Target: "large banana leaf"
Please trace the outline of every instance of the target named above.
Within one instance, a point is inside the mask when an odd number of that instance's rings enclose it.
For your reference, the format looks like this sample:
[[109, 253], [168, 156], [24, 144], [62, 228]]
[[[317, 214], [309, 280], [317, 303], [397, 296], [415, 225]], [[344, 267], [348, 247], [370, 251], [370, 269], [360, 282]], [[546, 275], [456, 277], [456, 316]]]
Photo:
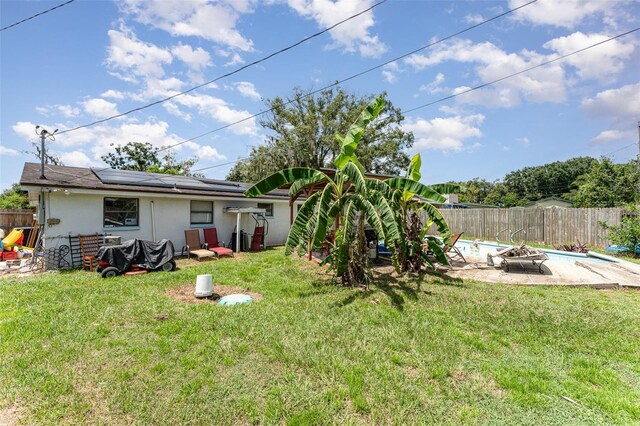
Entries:
[[378, 179], [370, 178], [365, 178], [365, 182], [368, 190], [378, 192], [382, 194], [386, 199], [391, 200], [393, 196], [394, 192], [392, 188], [390, 188], [388, 184], [384, 181]]
[[451, 233], [450, 229], [446, 220], [443, 216], [440, 211], [431, 204], [427, 202], [422, 202], [420, 208], [426, 211], [429, 218], [435, 223], [437, 228], [441, 235], [444, 239], [445, 244], [451, 245]]
[[292, 183], [289, 191], [289, 195], [293, 197], [299, 193], [302, 189], [306, 187], [314, 184], [319, 183], [328, 179], [328, 176], [323, 173], [319, 171], [311, 177], [306, 179], [299, 179]]
[[382, 221], [375, 206], [368, 200], [360, 194], [350, 194], [350, 197], [358, 208], [361, 211], [365, 214], [365, 218], [368, 223], [375, 231], [378, 236], [384, 236], [385, 233]]
[[406, 177], [415, 181], [419, 181], [421, 177], [421, 171], [420, 173], [421, 163], [421, 158], [420, 154], [417, 154], [412, 158], [408, 172]]
[[400, 232], [398, 228], [394, 211], [388, 202], [382, 194], [378, 192], [374, 192], [371, 196], [372, 201], [377, 209], [383, 225], [385, 232], [382, 236], [384, 236], [385, 243], [390, 245], [395, 241], [401, 238]]
[[404, 191], [405, 190], [421, 196], [429, 200], [436, 202], [444, 202], [446, 200], [440, 193], [428, 186], [408, 178], [391, 178], [384, 181], [392, 188]]
[[284, 169], [274, 173], [258, 182], [244, 192], [245, 197], [254, 197], [266, 194], [282, 186], [282, 185], [294, 183], [297, 179], [309, 179], [318, 174], [322, 174], [322, 172], [313, 169], [302, 167]]
[[352, 184], [356, 193], [363, 194], [366, 190], [366, 183], [365, 178], [363, 174], [359, 168], [352, 162], [348, 162], [341, 170], [348, 178]]
[[322, 191], [317, 213], [317, 220], [313, 238], [313, 246], [316, 247], [320, 246], [326, 238], [327, 225], [329, 220], [329, 213], [331, 209], [332, 202], [337, 191], [335, 184], [329, 181]]
[[[341, 152], [334, 160], [334, 164], [336, 168], [340, 169], [345, 166], [347, 162], [357, 160], [355, 156], [355, 151], [367, 125], [377, 117], [383, 108], [385, 102], [382, 97], [378, 97], [371, 102], [361, 113], [356, 121], [352, 124], [344, 137], [337, 137], [341, 144]], [[357, 166], [361, 166], [358, 161]]]
[[447, 183], [443, 184], [437, 184], [429, 185], [432, 189], [436, 190], [439, 194], [447, 194], [462, 193], [466, 192], [466, 188], [460, 185], [454, 184]]
[[350, 238], [351, 233], [353, 232], [352, 229], [355, 220], [357, 209], [353, 201], [349, 200], [346, 204], [344, 219], [343, 232], [344, 238]]
[[[449, 265], [449, 262], [443, 250], [442, 244], [434, 237], [427, 237], [427, 244], [429, 249], [440, 263], [444, 265]], [[431, 263], [428, 259], [429, 263]]]
[[302, 205], [291, 227], [285, 246], [285, 254], [289, 255], [293, 248], [301, 244], [306, 244], [308, 236], [306, 230], [306, 225], [314, 215], [314, 212], [320, 196], [319, 192], [311, 195]]

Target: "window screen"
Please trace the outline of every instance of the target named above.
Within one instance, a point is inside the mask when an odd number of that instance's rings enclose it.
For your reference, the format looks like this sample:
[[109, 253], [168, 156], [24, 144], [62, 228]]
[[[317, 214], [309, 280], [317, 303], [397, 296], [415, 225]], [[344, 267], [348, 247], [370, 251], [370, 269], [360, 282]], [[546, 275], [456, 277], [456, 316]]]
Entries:
[[118, 198], [104, 197], [104, 219], [103, 224], [105, 228], [111, 227], [139, 226], [139, 216], [138, 199], [132, 198]]
[[195, 201], [191, 201], [190, 216], [190, 222], [192, 225], [205, 224], [213, 224], [213, 201], [197, 201], [193, 200]]
[[257, 206], [259, 208], [265, 209], [266, 210], [265, 217], [273, 217], [273, 203], [258, 203]]

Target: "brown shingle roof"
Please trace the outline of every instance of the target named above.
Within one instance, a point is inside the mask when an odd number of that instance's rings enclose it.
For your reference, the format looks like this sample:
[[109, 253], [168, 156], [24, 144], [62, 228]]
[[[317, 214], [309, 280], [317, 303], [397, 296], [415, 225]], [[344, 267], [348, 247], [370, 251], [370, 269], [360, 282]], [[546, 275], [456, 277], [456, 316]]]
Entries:
[[[21, 186], [40, 186], [97, 190], [115, 192], [131, 191], [135, 192], [191, 195], [214, 196], [245, 198], [241, 192], [235, 191], [202, 190], [178, 188], [167, 188], [141, 185], [130, 185], [103, 183], [90, 168], [50, 165], [45, 165], [45, 179], [41, 179], [40, 164], [36, 163], [25, 163], [20, 182]], [[251, 185], [246, 183], [225, 181], [218, 181], [210, 179], [202, 179], [202, 182], [213, 183], [235, 184], [238, 190], [248, 189]], [[283, 199], [288, 199], [288, 192], [284, 190], [277, 190], [260, 198]], [[141, 182], [148, 175], [141, 172]]]

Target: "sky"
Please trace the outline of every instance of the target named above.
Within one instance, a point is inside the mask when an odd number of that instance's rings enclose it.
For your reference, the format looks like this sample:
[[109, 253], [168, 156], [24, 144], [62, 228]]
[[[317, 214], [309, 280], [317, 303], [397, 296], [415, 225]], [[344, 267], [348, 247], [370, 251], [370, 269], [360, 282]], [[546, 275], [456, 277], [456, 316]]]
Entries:
[[[148, 142], [160, 148], [189, 140], [173, 148], [178, 159], [199, 158], [195, 167], [210, 178], [224, 179], [235, 160], [246, 156], [252, 147], [264, 143], [266, 133], [257, 117], [214, 131], [267, 109], [265, 100], [290, 95], [294, 87], [317, 90], [408, 53], [523, 4], [527, 0], [471, 1], [389, 0], [319, 36], [274, 57], [184, 95], [119, 118], [69, 132], [64, 131], [137, 108], [208, 82], [290, 45], [376, 4], [370, 0], [158, 0], [78, 0], [0, 32], [0, 187], [4, 189], [19, 180], [24, 162], [37, 161], [33, 151], [36, 125], [63, 132], [47, 142], [47, 150], [68, 166], [105, 167], [101, 157], [129, 141]], [[640, 118], [640, 30], [567, 58], [441, 102], [433, 102], [545, 62], [640, 26], [640, 1], [539, 0], [512, 13], [339, 85], [361, 96], [386, 92], [391, 103], [406, 112], [403, 128], [414, 133], [415, 142], [408, 154], [421, 153], [423, 182], [430, 183], [477, 178], [495, 180], [516, 169], [570, 159], [577, 156], [609, 156], [616, 162], [628, 162], [638, 154], [638, 122]], [[65, 2], [0, 0], [0, 23], [3, 28]]]

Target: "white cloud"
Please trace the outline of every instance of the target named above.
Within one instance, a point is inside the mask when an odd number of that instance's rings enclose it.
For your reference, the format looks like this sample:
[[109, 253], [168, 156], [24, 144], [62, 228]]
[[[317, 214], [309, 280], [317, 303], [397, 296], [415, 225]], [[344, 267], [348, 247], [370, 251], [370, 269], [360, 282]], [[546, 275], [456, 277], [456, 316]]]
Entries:
[[171, 63], [173, 58], [170, 52], [151, 43], [140, 41], [132, 31], [124, 27], [120, 31], [114, 30], [107, 31], [111, 42], [107, 50], [107, 57], [106, 62], [109, 67], [114, 70], [113, 75], [125, 81], [134, 82], [135, 78], [131, 76], [154, 77], [158, 78], [164, 76], [164, 70], [163, 65]]
[[101, 94], [100, 96], [104, 98], [108, 98], [112, 99], [121, 100], [125, 98], [126, 97], [125, 93], [118, 91], [110, 89]]
[[158, 148], [177, 143], [183, 139], [178, 136], [169, 132], [169, 124], [163, 121], [149, 121], [142, 123], [127, 123], [116, 127], [108, 125], [99, 125], [92, 128], [93, 132], [87, 144], [92, 146], [91, 151], [96, 161], [102, 156], [113, 151], [113, 146], [123, 145], [129, 142], [148, 142]]
[[[538, 0], [538, 1], [515, 12], [512, 19], [537, 25], [550, 25], [560, 27], [573, 28], [589, 16], [596, 14], [602, 14], [605, 19], [614, 19], [615, 15], [618, 14], [617, 8], [626, 2], [618, 0]], [[509, 7], [510, 9], [520, 6], [530, 0], [509, 0]]]
[[247, 111], [233, 109], [224, 100], [208, 95], [199, 95], [187, 94], [174, 99], [173, 102], [189, 108], [195, 108], [201, 114], [212, 118], [224, 124], [230, 124], [243, 120], [239, 124], [231, 126], [229, 130], [236, 134], [243, 135], [257, 135], [258, 133], [255, 117], [249, 118], [252, 114]]
[[[549, 57], [525, 49], [519, 53], [507, 53], [489, 42], [475, 44], [469, 40], [454, 40], [456, 41], [441, 44], [428, 55], [416, 54], [405, 59], [405, 63], [417, 70], [421, 70], [449, 61], [476, 64], [476, 71], [482, 83], [487, 83], [536, 65], [546, 61]], [[495, 107], [513, 107], [517, 105], [524, 99], [533, 102], [560, 102], [566, 99], [565, 76], [561, 65], [556, 63], [532, 70], [501, 82], [490, 88], [471, 92], [458, 98], [458, 102], [475, 103]], [[464, 86], [454, 89], [454, 93], [462, 93], [470, 88]]]
[[214, 3], [204, 0], [185, 1], [179, 0], [159, 0], [151, 1], [129, 0], [121, 0], [119, 4], [122, 11], [133, 16], [138, 22], [161, 29], [174, 36], [195, 36], [221, 44], [230, 48], [248, 52], [253, 50], [253, 42], [245, 37], [236, 29], [236, 25], [241, 15], [252, 12], [253, 1], [222, 0]]
[[[20, 121], [22, 122], [16, 122], [12, 127], [13, 132], [22, 139], [26, 141], [34, 141], [37, 136], [35, 134], [35, 128], [36, 124], [35, 123]], [[48, 129], [52, 126], [42, 126]]]
[[191, 115], [187, 113], [182, 111], [177, 105], [171, 102], [165, 102], [161, 105], [167, 110], [167, 112], [174, 116], [179, 117], [183, 119], [188, 122], [191, 122], [192, 117], [191, 116]]
[[423, 91], [432, 94], [440, 93], [444, 91], [444, 88], [440, 86], [444, 82], [445, 78], [444, 74], [439, 73], [435, 76], [434, 80], [427, 84], [422, 85], [419, 87], [419, 91]]
[[481, 15], [475, 14], [469, 14], [464, 17], [465, 22], [473, 25], [478, 24], [484, 21], [485, 20]]
[[[402, 126], [403, 130], [413, 132], [415, 138], [414, 149], [423, 150], [462, 151], [465, 147], [464, 142], [468, 139], [482, 137], [482, 132], [478, 126], [481, 125], [485, 118], [481, 113], [467, 116], [457, 116], [441, 118], [440, 117], [429, 120], [420, 118], [407, 120]], [[465, 148], [475, 148], [479, 146], [477, 143]]]
[[631, 139], [637, 134], [632, 130], [623, 131], [619, 130], [605, 130], [590, 140], [590, 145], [604, 145], [623, 139]]
[[[359, 52], [360, 56], [377, 58], [387, 51], [387, 46], [379, 40], [378, 36], [370, 34], [370, 30], [375, 24], [373, 12], [369, 11], [342, 24], [330, 31], [330, 35], [334, 41], [334, 47], [339, 47], [350, 53]], [[373, 0], [338, 0], [334, 1], [320, 0], [287, 0], [288, 5], [302, 16], [315, 21], [320, 28], [326, 28], [334, 24], [368, 8], [373, 4]]]
[[83, 152], [77, 150], [75, 151], [59, 153], [59, 157], [63, 164], [67, 166], [84, 167], [91, 167], [99, 164], [92, 160]]
[[212, 65], [211, 58], [208, 52], [199, 47], [194, 50], [191, 46], [182, 44], [183, 45], [174, 46], [171, 50], [172, 54], [186, 64], [191, 69], [195, 71], [201, 71], [205, 68]]
[[[629, 58], [634, 50], [633, 43], [625, 43], [619, 40], [613, 40], [604, 44], [564, 59], [564, 62], [568, 63], [577, 68], [579, 76], [584, 79], [609, 79], [616, 74], [622, 71], [624, 67], [624, 60]], [[610, 38], [611, 37], [603, 34], [585, 34], [581, 32], [576, 32], [568, 36], [556, 38], [549, 41], [543, 45], [545, 48], [556, 51], [560, 55], [564, 55]]]
[[217, 161], [224, 160], [228, 157], [219, 153], [218, 150], [210, 146], [205, 146], [192, 142], [188, 142], [183, 145], [189, 148], [194, 151], [199, 159], [203, 160], [212, 161]]
[[623, 86], [619, 88], [606, 90], [598, 93], [595, 97], [583, 100], [582, 106], [591, 117], [610, 117], [615, 119], [620, 122], [630, 122], [637, 121], [638, 113], [640, 110], [640, 83], [636, 83]]
[[261, 96], [256, 89], [253, 83], [244, 81], [238, 82], [234, 84], [237, 91], [244, 96], [249, 98], [253, 100], [260, 100]]
[[38, 113], [42, 115], [47, 117], [51, 115], [55, 111], [61, 114], [66, 118], [70, 118], [78, 116], [81, 112], [79, 108], [68, 105], [63, 105], [57, 104], [59, 105], [55, 105], [39, 106], [35, 108]]
[[75, 117], [79, 115], [80, 115], [80, 109], [76, 107], [72, 107], [71, 105], [55, 105], [58, 110], [64, 117], [69, 118]]
[[619, 88], [607, 90], [597, 93], [595, 97], [584, 99], [581, 105], [582, 107], [590, 117], [597, 118], [608, 121], [608, 128], [602, 131], [589, 142], [593, 145], [600, 145], [609, 143], [626, 138], [633, 138], [637, 131], [638, 110], [640, 112], [640, 83], [636, 83], [623, 86]]
[[100, 98], [95, 98], [84, 102], [83, 105], [85, 111], [89, 114], [96, 118], [101, 119], [113, 116], [119, 114], [116, 104], [105, 100]]
[[517, 142], [521, 145], [525, 146], [529, 146], [530, 145], [530, 141], [528, 137], [524, 136], [526, 137], [521, 137], [516, 139]]
[[245, 63], [245, 61], [238, 53], [234, 53], [229, 61], [224, 64], [225, 67], [240, 65]]
[[390, 83], [394, 84], [397, 80], [397, 78], [396, 73], [400, 73], [400, 69], [396, 61], [390, 63], [385, 65], [383, 68], [382, 74], [385, 79]]
[[10, 148], [5, 147], [1, 145], [0, 146], [0, 155], [7, 155], [14, 156], [19, 154], [19, 152], [17, 150]]
[[44, 116], [47, 117], [49, 116], [51, 110], [49, 106], [36, 106], [35, 109], [39, 114]]

